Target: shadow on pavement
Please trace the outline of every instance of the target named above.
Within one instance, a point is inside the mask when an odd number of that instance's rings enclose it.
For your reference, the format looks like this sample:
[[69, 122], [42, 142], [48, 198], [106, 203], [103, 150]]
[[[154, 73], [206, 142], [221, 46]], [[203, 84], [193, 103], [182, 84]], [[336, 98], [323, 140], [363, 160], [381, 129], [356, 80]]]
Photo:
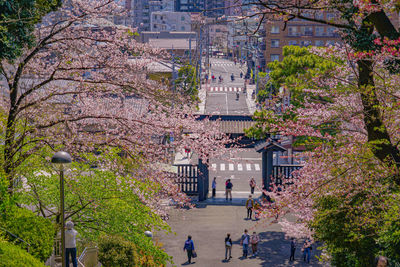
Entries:
[[324, 266], [323, 264], [318, 262], [316, 256], [320, 255], [321, 251], [317, 250], [318, 244], [313, 244], [313, 249], [311, 253], [311, 262], [309, 263], [304, 262], [302, 255], [301, 248], [303, 244], [303, 240], [297, 240], [297, 246], [295, 254], [295, 261], [289, 261], [290, 253], [290, 240], [285, 239], [284, 233], [280, 232], [261, 232], [259, 233], [261, 241], [258, 247], [258, 258], [262, 259], [262, 263], [261, 266], [272, 266], [276, 267], [291, 266]]

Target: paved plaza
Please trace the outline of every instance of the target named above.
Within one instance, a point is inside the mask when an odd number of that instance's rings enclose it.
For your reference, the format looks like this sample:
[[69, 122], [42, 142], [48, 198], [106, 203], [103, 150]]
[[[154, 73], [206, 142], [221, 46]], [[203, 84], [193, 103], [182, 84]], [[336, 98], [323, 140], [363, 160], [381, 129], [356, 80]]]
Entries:
[[[298, 243], [294, 262], [289, 262], [290, 250], [290, 241], [284, 238], [284, 234], [279, 225], [275, 223], [271, 224], [267, 221], [254, 221], [246, 220], [246, 211], [244, 206], [230, 205], [220, 205], [200, 204], [197, 208], [189, 210], [180, 210], [176, 209], [172, 211], [168, 222], [172, 229], [173, 233], [167, 234], [160, 234], [155, 237], [162, 243], [167, 253], [173, 257], [174, 264], [168, 266], [185, 266], [187, 259], [186, 254], [183, 250], [184, 241], [189, 234], [192, 236], [198, 256], [194, 261], [195, 262], [192, 266], [210, 267], [219, 266], [324, 266], [315, 258], [316, 246], [313, 246], [312, 256], [312, 260], [310, 264], [305, 263], [301, 260], [301, 253], [300, 249], [303, 243]], [[254, 231], [260, 234], [261, 241], [259, 245], [259, 255], [255, 258], [241, 259], [242, 253], [240, 242], [240, 238], [244, 229], [248, 229], [250, 234]], [[232, 255], [233, 258], [228, 262], [224, 261], [225, 255], [224, 239], [227, 233], [231, 233], [231, 237], [233, 242]]]

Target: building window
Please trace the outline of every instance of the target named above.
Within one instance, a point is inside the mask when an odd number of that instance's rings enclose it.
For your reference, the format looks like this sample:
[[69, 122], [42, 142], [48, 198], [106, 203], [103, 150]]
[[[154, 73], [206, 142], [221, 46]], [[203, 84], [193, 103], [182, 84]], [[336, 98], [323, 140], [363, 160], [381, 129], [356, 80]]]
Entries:
[[185, 31], [185, 27], [183, 26], [181, 26], [181, 31]]
[[318, 26], [315, 28], [315, 35], [318, 36], [324, 36], [324, 27]]
[[288, 35], [291, 36], [298, 36], [297, 27], [298, 26], [289, 26], [288, 29]]
[[279, 34], [280, 30], [279, 26], [275, 25], [272, 25], [271, 30], [271, 34]]
[[216, 29], [216, 32], [221, 32], [221, 29]]
[[326, 45], [328, 46], [332, 46], [335, 45], [335, 41], [331, 40], [327, 40], [329, 41], [326, 41]]
[[322, 40], [316, 40], [315, 43], [316, 46], [324, 46], [324, 41]]
[[279, 56], [281, 55], [277, 54], [271, 54], [271, 61], [279, 61]]
[[335, 18], [335, 14], [333, 13], [327, 13], [326, 18], [328, 21], [334, 20]]
[[333, 37], [331, 36], [335, 36], [336, 35], [336, 31], [335, 33], [336, 29], [333, 27], [328, 27], [327, 30], [327, 35]]
[[301, 26], [301, 31], [302, 35], [307, 36], [312, 36], [313, 34], [313, 27], [311, 26]]
[[271, 48], [278, 48], [279, 46], [279, 39], [272, 39], [271, 42]]
[[323, 20], [324, 18], [324, 13], [322, 12], [317, 12], [315, 15], [315, 19]]
[[181, 21], [185, 21], [185, 17], [183, 16], [181, 16]]
[[298, 42], [295, 40], [289, 40], [288, 44], [290, 45], [288, 46], [298, 45]]
[[301, 40], [300, 45], [306, 47], [311, 45], [312, 44], [311, 41], [307, 40], [306, 41], [302, 41]]

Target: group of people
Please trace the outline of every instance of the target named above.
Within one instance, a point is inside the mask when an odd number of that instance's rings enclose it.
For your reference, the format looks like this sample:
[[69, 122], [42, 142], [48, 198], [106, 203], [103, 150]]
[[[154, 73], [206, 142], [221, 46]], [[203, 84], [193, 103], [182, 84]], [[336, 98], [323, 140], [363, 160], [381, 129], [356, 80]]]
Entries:
[[[240, 239], [240, 244], [242, 247], [242, 253], [243, 251], [242, 257], [247, 259], [248, 255], [249, 248], [251, 245], [252, 257], [257, 257], [257, 252], [258, 246], [260, 239], [259, 235], [255, 232], [250, 236], [246, 228]], [[183, 250], [186, 251], [188, 260], [187, 259], [187, 263], [192, 264], [192, 258], [198, 257], [194, 247], [194, 243], [190, 234], [184, 244]], [[232, 258], [232, 252], [233, 242], [230, 233], [228, 233], [224, 240], [225, 250], [225, 260], [228, 261]]]

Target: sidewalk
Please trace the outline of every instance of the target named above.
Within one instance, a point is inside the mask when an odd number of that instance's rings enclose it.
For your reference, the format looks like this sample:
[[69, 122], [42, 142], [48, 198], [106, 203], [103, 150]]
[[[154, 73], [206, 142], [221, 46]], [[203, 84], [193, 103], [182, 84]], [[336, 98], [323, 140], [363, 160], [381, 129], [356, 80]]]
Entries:
[[257, 109], [256, 106], [255, 97], [253, 100], [252, 95], [254, 91], [255, 93], [256, 89], [256, 85], [247, 85], [247, 94], [246, 103], [248, 107], [250, 113], [252, 116]]
[[[315, 253], [318, 252], [316, 244], [313, 247], [311, 264], [306, 264], [301, 259], [301, 250], [302, 242], [298, 241], [295, 257], [296, 261], [289, 263], [290, 249], [290, 241], [285, 238], [283, 233], [279, 224], [261, 220], [260, 221], [250, 220], [246, 220], [246, 210], [244, 206], [215, 206], [204, 203], [198, 205], [196, 209], [186, 210], [176, 209], [171, 211], [168, 223], [171, 227], [174, 233], [167, 234], [161, 233], [156, 233], [155, 240], [161, 242], [167, 253], [173, 257], [174, 265], [170, 264], [167, 266], [185, 266], [187, 259], [186, 254], [182, 249], [188, 234], [192, 236], [198, 257], [193, 260], [193, 266], [207, 267], [230, 266], [234, 267], [247, 266], [251, 267], [260, 266], [272, 267], [295, 266], [330, 266], [328, 265], [322, 265], [315, 257]], [[245, 228], [251, 233], [255, 230], [260, 236], [261, 240], [257, 257], [245, 259], [241, 258], [242, 254], [242, 249], [240, 245], [240, 238]], [[233, 258], [228, 262], [224, 261], [225, 255], [224, 237], [230, 232], [233, 243], [232, 254]]]

